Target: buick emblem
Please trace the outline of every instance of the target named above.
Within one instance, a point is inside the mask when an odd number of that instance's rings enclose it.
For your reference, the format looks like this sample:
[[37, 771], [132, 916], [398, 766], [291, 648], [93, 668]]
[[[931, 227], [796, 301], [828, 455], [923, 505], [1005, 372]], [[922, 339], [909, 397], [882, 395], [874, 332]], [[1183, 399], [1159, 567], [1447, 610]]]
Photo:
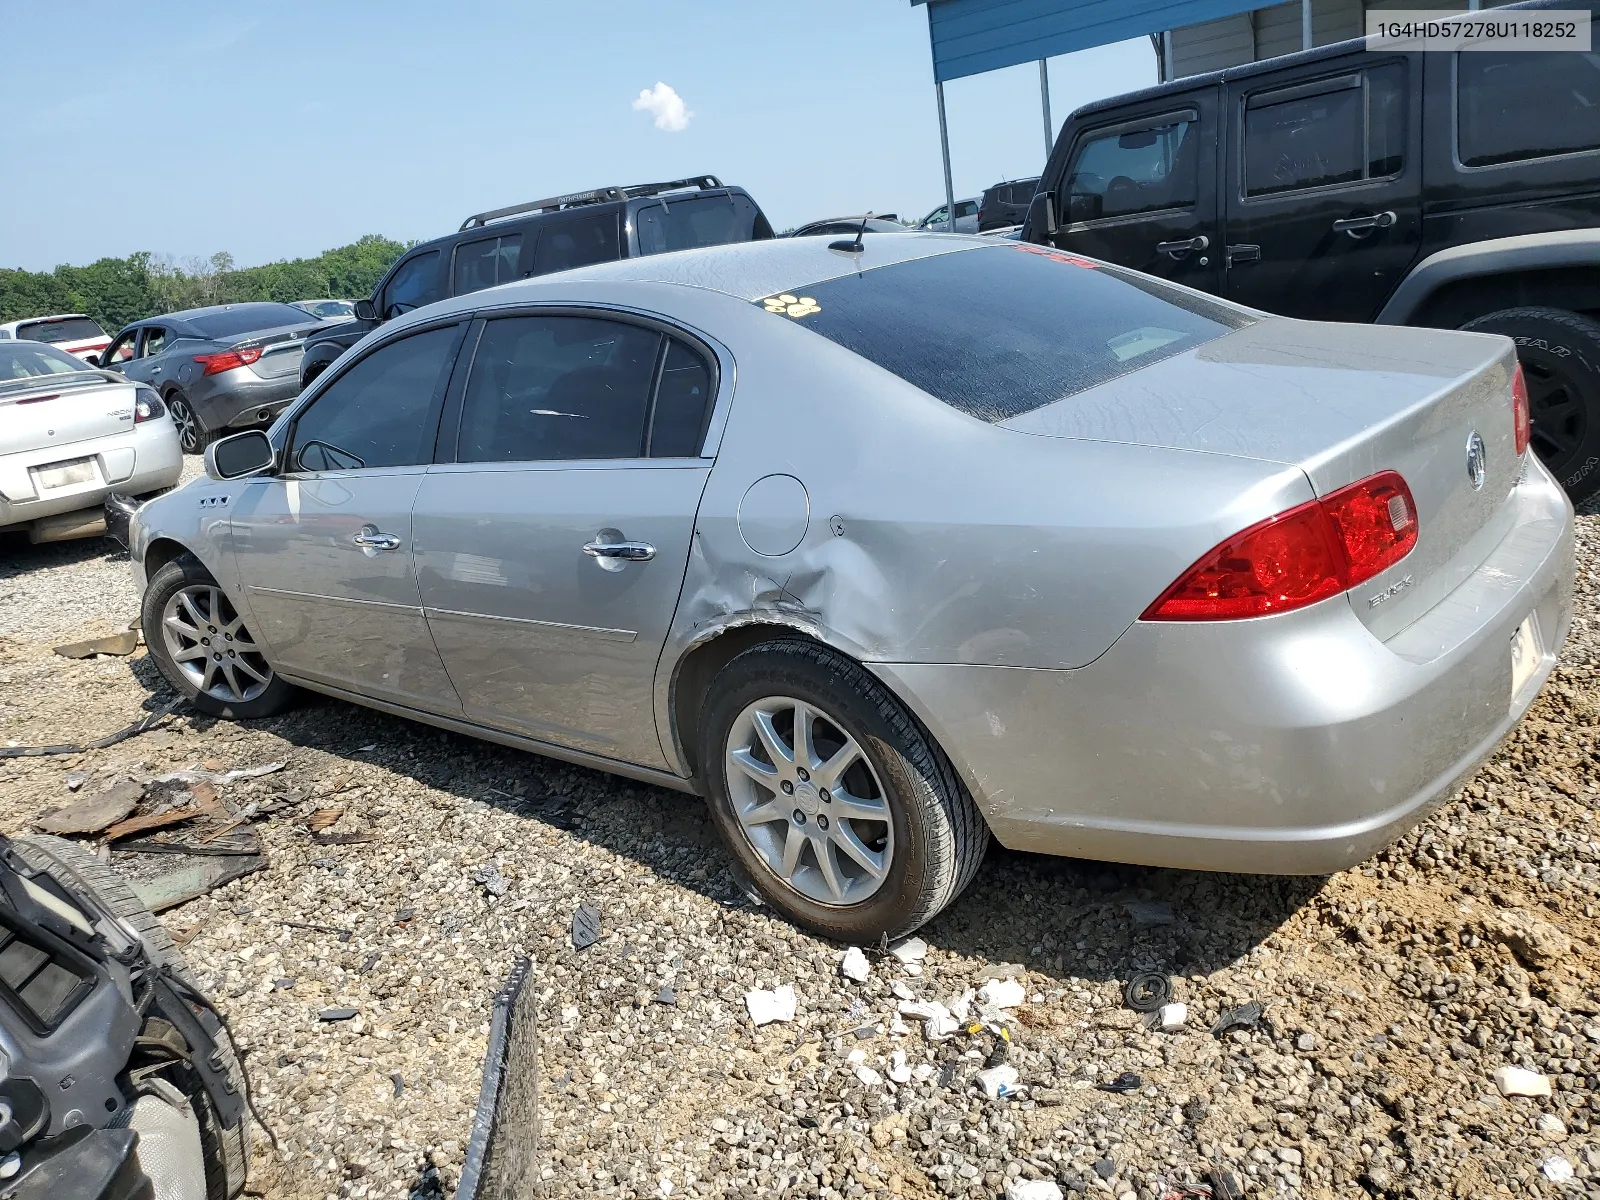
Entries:
[[1467, 442], [1466, 464], [1468, 476], [1474, 489], [1481, 490], [1486, 478], [1486, 449], [1483, 440], [1475, 429], [1470, 435]]

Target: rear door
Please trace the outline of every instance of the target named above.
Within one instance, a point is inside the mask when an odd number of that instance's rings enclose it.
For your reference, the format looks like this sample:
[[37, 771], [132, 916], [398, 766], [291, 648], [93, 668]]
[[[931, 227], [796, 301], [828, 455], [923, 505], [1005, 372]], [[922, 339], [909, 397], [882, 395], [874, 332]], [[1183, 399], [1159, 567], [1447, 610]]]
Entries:
[[1062, 185], [1055, 199], [1059, 233], [1052, 239], [1058, 248], [1097, 257], [1209, 292], [1221, 291], [1222, 277], [1219, 247], [1221, 224], [1217, 198], [1217, 85], [1167, 95], [1104, 114], [1077, 131]]
[[[540, 275], [601, 262], [614, 261], [622, 257], [619, 212], [612, 207], [599, 212], [574, 211], [553, 216], [539, 225], [537, 243], [534, 249], [531, 268], [525, 265], [519, 267], [521, 275]], [[524, 261], [529, 256], [524, 252], [520, 257]]]
[[453, 463], [430, 469], [415, 506], [415, 548], [422, 596], [432, 633], [469, 719], [532, 738], [639, 765], [666, 767], [654, 720], [653, 676], [679, 597], [699, 502], [712, 462], [700, 457], [716, 379], [712, 357], [682, 334], [620, 315], [545, 311], [485, 321], [461, 398], [447, 411], [441, 446], [453, 445]]
[[1226, 178], [1227, 217], [1225, 294], [1231, 299], [1278, 314], [1311, 319], [1367, 321], [1373, 318], [1418, 253], [1421, 237], [1420, 62], [1403, 55], [1379, 56], [1363, 54], [1227, 83], [1229, 128]]

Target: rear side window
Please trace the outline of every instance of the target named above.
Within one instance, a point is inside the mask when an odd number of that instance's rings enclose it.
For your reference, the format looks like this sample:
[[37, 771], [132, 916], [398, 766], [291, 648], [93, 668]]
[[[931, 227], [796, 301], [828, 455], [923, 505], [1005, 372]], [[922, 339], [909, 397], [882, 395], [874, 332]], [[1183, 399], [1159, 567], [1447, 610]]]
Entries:
[[957, 202], [956, 211], [957, 218], [973, 217], [977, 214], [978, 206], [977, 202], [973, 201]]
[[760, 302], [779, 319], [792, 320], [870, 361], [967, 414], [992, 423], [1007, 420], [1180, 353], [1252, 323], [1250, 317], [1230, 307], [1175, 289], [1153, 278], [1030, 245], [1010, 244], [941, 254], [808, 285]]
[[88, 318], [66, 318], [68, 319], [25, 322], [19, 325], [16, 335], [18, 339], [54, 343], [87, 340], [102, 340], [107, 336], [96, 322]]
[[1459, 159], [1465, 166], [1485, 166], [1600, 148], [1600, 52], [1561, 51], [1556, 53], [1476, 52], [1457, 54], [1456, 63]]
[[1192, 206], [1197, 202], [1198, 123], [1191, 112], [1141, 128], [1123, 130], [1088, 139], [1079, 151], [1069, 174], [1063, 208], [1072, 223]]
[[615, 261], [621, 257], [617, 212], [613, 210], [600, 214], [548, 223], [540, 230], [532, 274], [543, 274], [602, 262]]
[[1253, 95], [1247, 99], [1244, 117], [1244, 188], [1246, 196], [1260, 196], [1392, 176], [1402, 171], [1405, 128], [1405, 66], [1393, 62], [1369, 71]]
[[708, 363], [697, 353], [674, 338], [669, 344], [656, 392], [647, 454], [651, 457], [697, 457], [700, 453], [711, 408], [712, 377]]
[[483, 239], [457, 246], [454, 259], [454, 295], [461, 295], [514, 280], [517, 276], [516, 272], [522, 244], [522, 235], [517, 233], [499, 237]]
[[186, 324], [201, 336], [209, 338], [226, 338], [254, 331], [299, 324], [306, 324], [312, 319], [304, 311], [287, 304], [267, 303], [241, 304], [221, 312], [186, 319]]
[[771, 238], [772, 230], [764, 215], [750, 198], [739, 192], [719, 196], [703, 196], [677, 200], [666, 200], [640, 208], [635, 215], [640, 251], [643, 255]]
[[380, 316], [387, 320], [440, 299], [439, 288], [440, 252], [436, 249], [420, 254], [402, 264], [385, 287]]

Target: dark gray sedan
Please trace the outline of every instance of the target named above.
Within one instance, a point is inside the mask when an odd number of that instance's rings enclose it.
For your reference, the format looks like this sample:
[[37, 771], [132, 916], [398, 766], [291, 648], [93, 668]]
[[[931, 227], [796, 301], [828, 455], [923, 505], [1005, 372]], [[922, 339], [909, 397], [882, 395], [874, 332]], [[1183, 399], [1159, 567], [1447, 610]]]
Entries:
[[299, 369], [306, 335], [328, 323], [288, 304], [258, 302], [196, 308], [152, 318], [126, 326], [100, 356], [100, 365], [155, 388], [167, 405], [186, 453], [200, 453], [220, 432], [268, 423], [299, 394]]

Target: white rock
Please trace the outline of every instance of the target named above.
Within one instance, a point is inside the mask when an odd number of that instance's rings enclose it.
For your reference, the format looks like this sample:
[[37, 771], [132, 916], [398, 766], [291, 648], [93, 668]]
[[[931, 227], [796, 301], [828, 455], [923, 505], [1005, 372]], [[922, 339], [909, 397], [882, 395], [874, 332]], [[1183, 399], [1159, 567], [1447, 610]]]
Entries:
[[912, 1072], [913, 1078], [919, 1082], [923, 1082], [932, 1077], [935, 1073], [935, 1069], [931, 1064], [921, 1063], [916, 1066]]
[[852, 946], [845, 952], [839, 965], [840, 973], [856, 982], [864, 982], [871, 974], [871, 965], [859, 947]]
[[796, 996], [792, 986], [787, 984], [770, 991], [755, 989], [747, 992], [744, 998], [751, 1021], [756, 1027], [775, 1022], [790, 1022], [796, 1015]]
[[1010, 979], [1004, 980], [991, 980], [983, 984], [978, 994], [982, 1002], [1000, 1009], [1017, 1007], [1022, 1004], [1025, 998], [1025, 990], [1020, 982]]
[[1006, 1179], [1004, 1191], [1005, 1200], [1062, 1200], [1063, 1194], [1057, 1183], [1047, 1180], [1028, 1180], [1018, 1177]]
[[847, 1063], [854, 1066], [865, 1062], [867, 1055], [866, 1049], [860, 1047], [856, 1047], [849, 1052], [847, 1056]]
[[1566, 1136], [1567, 1129], [1563, 1121], [1556, 1115], [1549, 1113], [1539, 1114], [1535, 1125], [1540, 1132], [1557, 1136]]
[[857, 1063], [854, 1068], [854, 1073], [857, 1079], [864, 1085], [869, 1087], [881, 1085], [883, 1079], [877, 1071], [863, 1063]]
[[891, 984], [890, 988], [891, 994], [898, 999], [910, 1001], [915, 999], [914, 991], [902, 980], [896, 979]]
[[924, 1035], [929, 1042], [937, 1042], [945, 1040], [954, 1035], [961, 1028], [961, 1024], [954, 1016], [937, 1017], [925, 1023], [924, 1028]]
[[1163, 1005], [1158, 1012], [1158, 1027], [1165, 1032], [1171, 1032], [1181, 1028], [1185, 1025], [1187, 1018], [1187, 1007], [1185, 1003], [1176, 1002]]
[[914, 937], [903, 941], [890, 948], [889, 953], [901, 963], [907, 965], [920, 962], [926, 957], [929, 947], [923, 939]]
[[1018, 1071], [1008, 1063], [978, 1072], [977, 1079], [987, 1097], [994, 1099], [1015, 1094], [1018, 1090], [1016, 1084], [1018, 1077]]
[[913, 976], [920, 976], [923, 971], [923, 964], [916, 962], [905, 964], [904, 970], [907, 974]]
[[887, 1074], [889, 1079], [896, 1084], [903, 1084], [909, 1082], [912, 1076], [911, 1068], [908, 1066], [905, 1051], [896, 1049], [891, 1055], [890, 1064]]
[[1541, 1169], [1546, 1178], [1558, 1184], [1562, 1184], [1572, 1181], [1575, 1173], [1572, 1165], [1565, 1157], [1553, 1156], [1543, 1162]]
[[1513, 1096], [1550, 1097], [1553, 1091], [1547, 1075], [1511, 1066], [1502, 1066], [1493, 1073], [1493, 1081], [1502, 1096]]
[[658, 1194], [663, 1197], [671, 1196], [674, 1186], [670, 1178], [663, 1176], [658, 1179]]
[[970, 1014], [971, 1005], [976, 995], [975, 991], [969, 988], [951, 998], [947, 1003], [948, 1011], [961, 1021], [967, 1020]]
[[910, 1028], [900, 1016], [896, 1015], [891, 1020], [888, 1027], [890, 1034], [897, 1036], [902, 1036], [910, 1033]]

